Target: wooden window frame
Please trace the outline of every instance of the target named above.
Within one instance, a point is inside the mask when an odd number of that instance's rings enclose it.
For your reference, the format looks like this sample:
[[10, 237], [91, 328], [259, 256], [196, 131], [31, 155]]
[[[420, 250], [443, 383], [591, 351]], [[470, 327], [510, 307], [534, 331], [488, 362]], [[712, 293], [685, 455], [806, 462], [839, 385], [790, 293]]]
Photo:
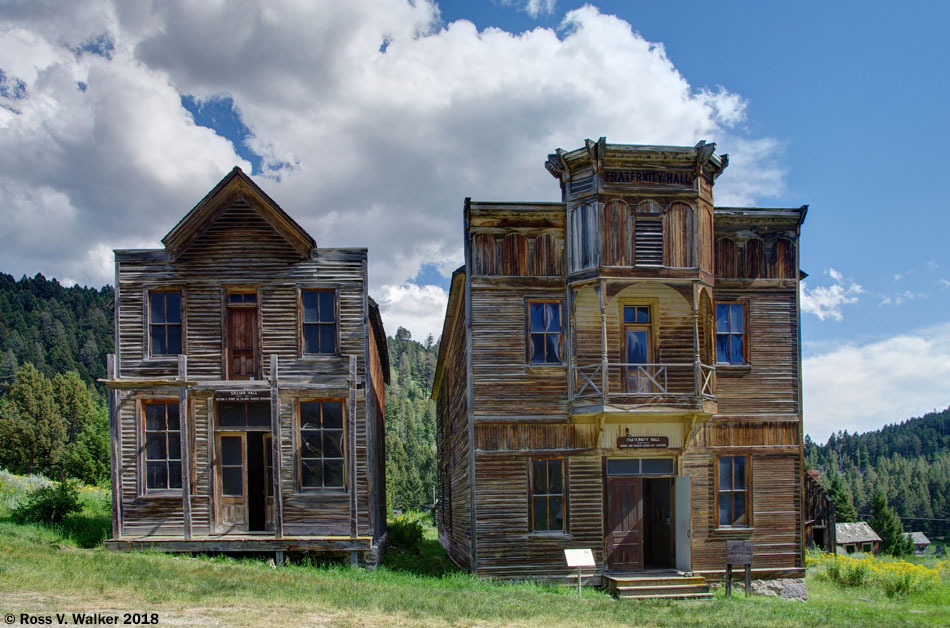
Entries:
[[[186, 331], [186, 290], [180, 286], [163, 286], [152, 288], [145, 288], [143, 296], [143, 318], [145, 359], [175, 360], [178, 355], [187, 354]], [[176, 291], [179, 295], [179, 323], [152, 323], [151, 295], [155, 293], [171, 293]], [[180, 328], [181, 344], [180, 353], [154, 353], [151, 338], [151, 325], [162, 325], [166, 327], [177, 324]]]
[[[534, 534], [548, 535], [569, 534], [568, 522], [568, 499], [567, 488], [568, 482], [566, 457], [530, 457], [528, 461], [528, 513], [529, 531]], [[550, 500], [551, 496], [561, 496], [561, 515], [562, 527], [558, 529], [538, 528], [535, 523], [535, 512], [534, 503], [535, 497], [547, 497], [548, 510], [550, 510]], [[561, 467], [561, 494], [550, 493], [550, 480], [548, 476], [548, 493], [538, 494], [534, 493], [534, 462], [544, 461], [546, 472], [549, 476], [549, 461], [560, 461]]]
[[[565, 365], [564, 356], [564, 298], [526, 298], [524, 307], [525, 325], [525, 365], [529, 367], [561, 366]], [[557, 303], [559, 310], [559, 329], [557, 333], [559, 346], [559, 361], [555, 362], [531, 362], [532, 336], [537, 334], [541, 334], [545, 336], [551, 335], [555, 335], [554, 332], [544, 331], [533, 332], [531, 329], [530, 310], [532, 304], [537, 304], [540, 303]]]
[[[749, 301], [745, 299], [734, 299], [732, 300], [715, 300], [713, 303], [713, 332], [714, 336], [713, 343], [713, 347], [715, 354], [715, 363], [717, 367], [721, 366], [730, 367], [743, 367], [750, 366], [750, 333], [749, 322], [750, 314]], [[718, 352], [718, 338], [721, 333], [718, 330], [718, 305], [739, 305], [743, 307], [743, 332], [742, 330], [743, 344], [742, 353], [743, 359], [743, 363], [731, 362], [720, 362]], [[739, 335], [731, 331], [729, 332], [723, 332], [723, 335]]]
[[[184, 489], [184, 465], [188, 462], [182, 457], [186, 449], [185, 444], [182, 440], [182, 422], [188, 420], [188, 413], [186, 407], [183, 415], [182, 407], [178, 398], [163, 397], [141, 399], [137, 400], [136, 409], [138, 428], [138, 493], [140, 497], [181, 497]], [[181, 468], [181, 480], [182, 486], [177, 488], [148, 488], [147, 465], [149, 460], [147, 454], [147, 437], [149, 432], [164, 432], [166, 440], [164, 461], [166, 465], [170, 462], [177, 460]], [[146, 406], [151, 405], [161, 405], [165, 405], [166, 425], [166, 430], [148, 430], [146, 423]], [[167, 404], [175, 404], [179, 406], [179, 430], [167, 430]], [[179, 436], [179, 459], [169, 458], [167, 440], [169, 432], [177, 432]], [[160, 462], [163, 460], [156, 459], [151, 462]]]
[[[753, 530], [752, 494], [753, 490], [752, 455], [738, 453], [718, 455], [714, 458], [714, 471], [713, 476], [715, 524], [718, 530], [749, 531]], [[724, 492], [720, 488], [720, 460], [724, 458], [740, 458], [745, 458], [745, 508], [747, 523], [741, 525], [723, 524], [720, 519], [719, 497], [722, 492], [733, 494], [740, 491], [733, 489]]]
[[[297, 307], [298, 357], [305, 358], [339, 357], [341, 350], [340, 344], [341, 324], [340, 287], [336, 285], [318, 284], [311, 285], [299, 285], [297, 291]], [[308, 323], [304, 321], [304, 311], [303, 298], [305, 292], [331, 292], [333, 299], [334, 319], [333, 323], [334, 329], [333, 333], [334, 345], [332, 352], [306, 352], [305, 325], [327, 325], [331, 323], [312, 322]]]
[[[349, 437], [348, 432], [348, 409], [347, 400], [341, 397], [298, 398], [295, 403], [295, 428], [294, 432], [295, 446], [295, 468], [296, 472], [295, 485], [298, 493], [308, 494], [321, 493], [348, 493], [349, 485], [348, 471], [350, 462], [348, 454]], [[342, 421], [342, 439], [341, 446], [343, 467], [343, 484], [339, 486], [304, 486], [302, 482], [303, 476], [303, 454], [302, 421], [301, 404], [313, 402], [319, 403], [332, 402], [337, 402], [341, 404]], [[326, 428], [322, 428], [322, 404], [321, 406], [321, 426], [318, 430], [322, 433]], [[309, 457], [307, 458], [324, 461], [328, 459], [322, 456], [318, 458]], [[328, 458], [334, 460], [337, 458]]]

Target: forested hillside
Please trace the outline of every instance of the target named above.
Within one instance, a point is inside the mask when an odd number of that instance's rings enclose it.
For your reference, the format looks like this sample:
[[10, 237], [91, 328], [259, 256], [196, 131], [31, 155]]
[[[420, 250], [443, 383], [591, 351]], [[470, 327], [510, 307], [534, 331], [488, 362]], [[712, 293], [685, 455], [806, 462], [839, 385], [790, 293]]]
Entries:
[[47, 378], [70, 371], [76, 371], [84, 382], [91, 385], [97, 378], [105, 376], [105, 356], [113, 351], [114, 340], [111, 314], [109, 307], [113, 299], [113, 289], [109, 286], [99, 289], [75, 286], [66, 288], [55, 279], [47, 280], [41, 273], [32, 278], [24, 277], [17, 281], [11, 276], [0, 272], [0, 393], [10, 384], [19, 365], [30, 363]]
[[883, 491], [889, 504], [902, 517], [905, 530], [924, 531], [928, 536], [943, 538], [950, 536], [950, 408], [883, 427], [876, 431], [859, 434], [838, 433], [831, 436], [825, 445], [819, 445], [806, 438], [806, 467], [823, 470], [822, 482], [829, 488], [839, 480], [851, 496], [859, 516], [870, 514], [872, 501], [877, 490]]
[[400, 326], [393, 337], [388, 338], [391, 369], [391, 383], [387, 388], [386, 417], [387, 491], [388, 507], [400, 510], [415, 509], [434, 502], [436, 485], [436, 446], [435, 442], [436, 420], [435, 402], [430, 397], [439, 345], [429, 335], [424, 344], [412, 340], [410, 332]]

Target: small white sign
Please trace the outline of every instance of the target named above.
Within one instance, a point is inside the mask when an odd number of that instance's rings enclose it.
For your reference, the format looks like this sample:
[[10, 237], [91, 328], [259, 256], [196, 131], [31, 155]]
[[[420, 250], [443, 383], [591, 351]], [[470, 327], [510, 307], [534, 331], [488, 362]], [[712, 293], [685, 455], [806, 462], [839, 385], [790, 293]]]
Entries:
[[568, 567], [592, 567], [596, 566], [592, 550], [588, 548], [582, 549], [565, 549], [564, 552]]

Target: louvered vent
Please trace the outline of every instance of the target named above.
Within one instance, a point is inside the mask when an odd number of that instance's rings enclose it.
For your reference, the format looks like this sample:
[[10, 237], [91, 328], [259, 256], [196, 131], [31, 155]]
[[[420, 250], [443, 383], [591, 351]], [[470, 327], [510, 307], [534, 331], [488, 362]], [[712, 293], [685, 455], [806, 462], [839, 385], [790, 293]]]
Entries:
[[571, 181], [570, 188], [572, 194], [576, 194], [589, 191], [593, 189], [593, 177], [589, 176]]
[[649, 218], [637, 217], [635, 224], [635, 260], [637, 265], [663, 265], [663, 231], [661, 218]]

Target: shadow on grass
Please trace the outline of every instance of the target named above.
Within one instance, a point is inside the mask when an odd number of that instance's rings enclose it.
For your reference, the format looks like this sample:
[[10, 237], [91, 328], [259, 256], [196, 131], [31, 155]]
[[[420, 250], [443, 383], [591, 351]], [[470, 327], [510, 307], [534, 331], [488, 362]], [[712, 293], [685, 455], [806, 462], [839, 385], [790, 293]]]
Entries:
[[111, 517], [107, 515], [86, 513], [67, 516], [62, 522], [54, 524], [31, 523], [25, 524], [16, 524], [8, 514], [2, 513], [0, 517], [0, 523], [10, 524], [15, 529], [28, 530], [32, 528], [45, 531], [52, 534], [53, 538], [45, 537], [47, 543], [58, 543], [62, 541], [68, 541], [81, 548], [89, 549], [101, 545], [103, 541], [111, 536]]
[[454, 565], [438, 541], [433, 539], [423, 539], [419, 545], [418, 549], [405, 548], [391, 545], [387, 550], [382, 565], [392, 571], [411, 573], [418, 576], [433, 577], [440, 577], [459, 572], [458, 567]]

